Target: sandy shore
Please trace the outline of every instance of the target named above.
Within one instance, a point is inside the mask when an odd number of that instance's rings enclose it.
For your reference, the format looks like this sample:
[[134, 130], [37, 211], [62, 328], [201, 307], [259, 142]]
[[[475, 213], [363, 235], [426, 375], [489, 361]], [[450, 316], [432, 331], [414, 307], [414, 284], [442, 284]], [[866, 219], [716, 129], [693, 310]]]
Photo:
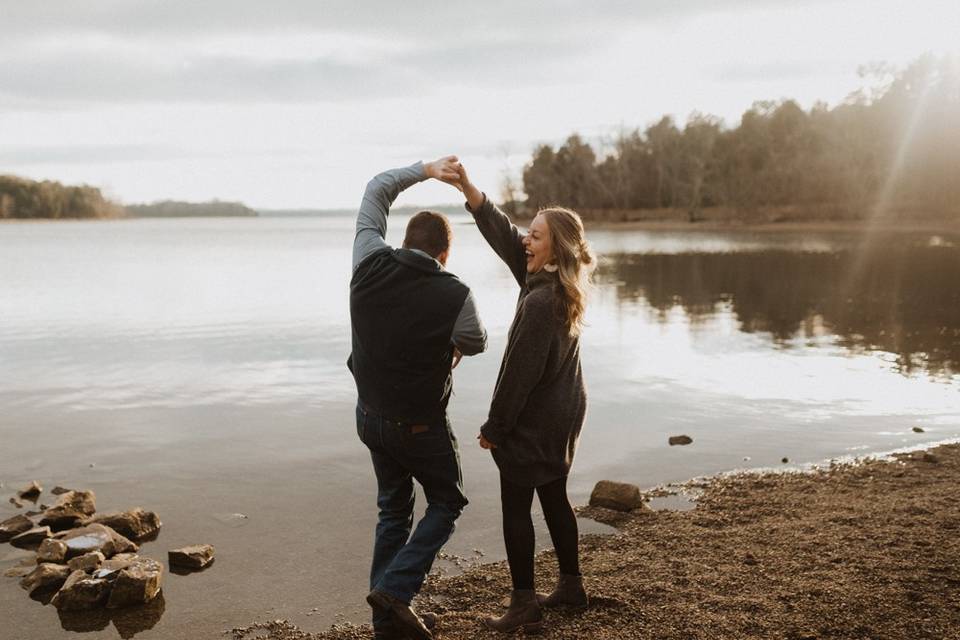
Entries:
[[[960, 501], [956, 500], [960, 473], [960, 444], [947, 444], [931, 450], [897, 455], [891, 460], [869, 460], [801, 473], [756, 473], [717, 477], [690, 485], [704, 490], [692, 511], [647, 511], [626, 515], [604, 509], [585, 507], [580, 514], [618, 527], [619, 535], [583, 537], [582, 543], [583, 570], [593, 603], [585, 613], [549, 612], [544, 638], [655, 638], [664, 640], [768, 638], [925, 639], [960, 638]], [[430, 579], [417, 605], [441, 614], [439, 637], [465, 639], [497, 637], [477, 624], [482, 615], [498, 612], [510, 585], [504, 562], [471, 567], [460, 576]], [[231, 631], [234, 639], [352, 640], [371, 637], [370, 627], [343, 625], [312, 635], [281, 620]], [[538, 580], [543, 589], [552, 584], [556, 570], [551, 551], [538, 555]]]

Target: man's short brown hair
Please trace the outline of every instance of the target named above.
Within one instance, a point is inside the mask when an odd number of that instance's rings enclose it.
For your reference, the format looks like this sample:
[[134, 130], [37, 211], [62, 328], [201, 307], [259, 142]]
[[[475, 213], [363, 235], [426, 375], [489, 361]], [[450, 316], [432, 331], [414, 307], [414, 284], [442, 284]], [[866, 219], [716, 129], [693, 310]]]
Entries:
[[411, 218], [407, 225], [405, 237], [403, 243], [404, 248], [421, 250], [435, 258], [449, 249], [452, 236], [452, 230], [447, 217], [440, 213], [429, 211], [420, 211]]

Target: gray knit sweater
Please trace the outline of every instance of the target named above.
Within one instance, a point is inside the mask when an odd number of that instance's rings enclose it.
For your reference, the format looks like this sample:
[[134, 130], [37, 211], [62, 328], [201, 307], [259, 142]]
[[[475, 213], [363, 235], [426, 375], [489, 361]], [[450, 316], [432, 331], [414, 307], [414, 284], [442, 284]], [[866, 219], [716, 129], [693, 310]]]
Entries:
[[484, 437], [497, 446], [492, 452], [501, 474], [515, 484], [537, 487], [569, 474], [586, 410], [586, 397], [579, 354], [579, 339], [570, 335], [559, 305], [559, 282], [557, 274], [543, 270], [528, 275], [521, 233], [497, 207], [486, 200], [473, 214], [480, 232], [500, 258], [507, 264], [521, 288], [515, 317], [511, 326], [487, 421], [480, 430]]

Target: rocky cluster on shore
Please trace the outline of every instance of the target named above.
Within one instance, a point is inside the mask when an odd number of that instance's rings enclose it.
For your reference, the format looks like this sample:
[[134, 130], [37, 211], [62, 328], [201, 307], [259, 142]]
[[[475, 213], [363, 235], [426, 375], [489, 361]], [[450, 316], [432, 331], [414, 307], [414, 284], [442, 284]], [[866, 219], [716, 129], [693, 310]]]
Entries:
[[[37, 510], [30, 510], [0, 522], [0, 542], [35, 552], [35, 556], [24, 560], [4, 573], [5, 577], [21, 577], [20, 586], [34, 599], [68, 612], [123, 608], [148, 604], [160, 595], [165, 567], [157, 560], [139, 554], [140, 544], [157, 539], [162, 524], [157, 514], [139, 507], [120, 512], [97, 514], [95, 493], [88, 490], [72, 490], [56, 487], [50, 492], [57, 497], [52, 507], [40, 503]], [[168, 552], [169, 566], [188, 570], [204, 568], [214, 559], [214, 548], [209, 545], [197, 545]], [[41, 484], [33, 481], [10, 499], [13, 504], [21, 506], [25, 500], [37, 504], [43, 491]]]

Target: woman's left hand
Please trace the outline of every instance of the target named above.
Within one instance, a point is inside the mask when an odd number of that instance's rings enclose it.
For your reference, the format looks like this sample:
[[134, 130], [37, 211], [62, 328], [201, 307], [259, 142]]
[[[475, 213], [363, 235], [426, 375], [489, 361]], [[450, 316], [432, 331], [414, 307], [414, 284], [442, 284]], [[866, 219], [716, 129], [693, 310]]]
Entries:
[[485, 438], [482, 433], [477, 436], [480, 446], [484, 449], [490, 450], [497, 448], [497, 446]]

